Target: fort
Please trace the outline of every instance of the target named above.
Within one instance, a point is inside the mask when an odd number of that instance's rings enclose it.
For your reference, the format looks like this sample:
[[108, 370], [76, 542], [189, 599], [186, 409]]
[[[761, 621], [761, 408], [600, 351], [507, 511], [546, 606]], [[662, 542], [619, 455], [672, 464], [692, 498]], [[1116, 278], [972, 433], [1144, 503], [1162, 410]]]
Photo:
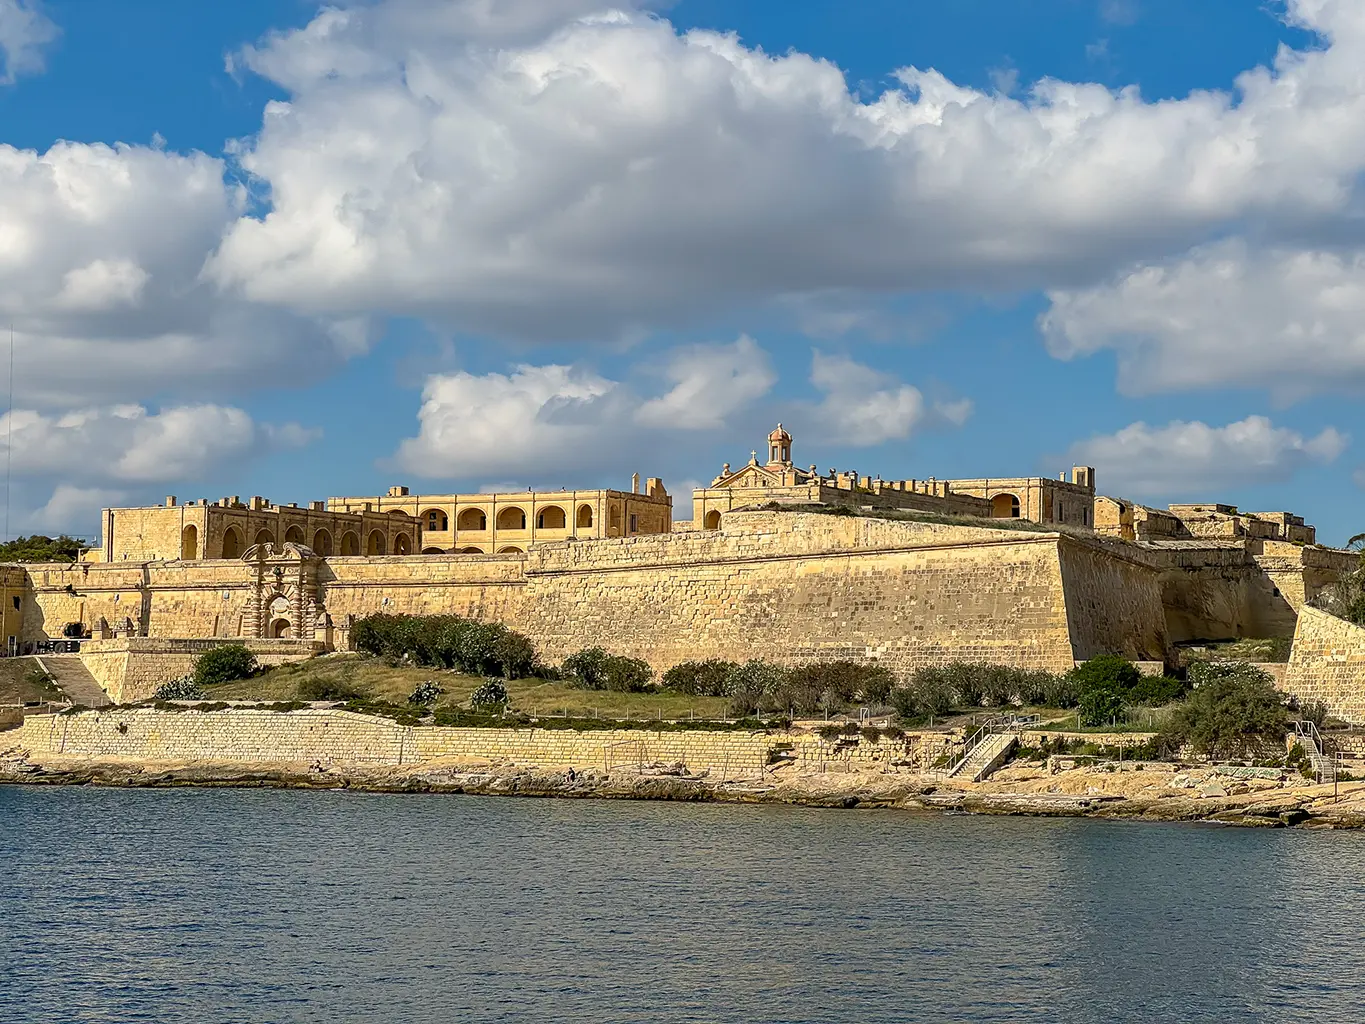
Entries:
[[[791, 664], [822, 657], [878, 662], [901, 674], [927, 664], [964, 660], [1060, 670], [1099, 653], [1117, 653], [1140, 662], [1171, 663], [1177, 645], [1191, 641], [1294, 636], [1303, 608], [1358, 564], [1356, 554], [1317, 545], [1314, 529], [1293, 513], [1243, 513], [1226, 504], [1184, 504], [1158, 510], [1096, 492], [1096, 470], [1077, 466], [1058, 478], [884, 480], [879, 476], [794, 465], [791, 435], [780, 426], [768, 437], [766, 461], [756, 452], [693, 493], [693, 520], [674, 520], [672, 498], [658, 478], [629, 488], [485, 494], [416, 494], [401, 486], [372, 497], [338, 497], [304, 507], [236, 497], [104, 510], [101, 543], [73, 564], [25, 564], [0, 567], [0, 633], [14, 654], [62, 636], [82, 636], [81, 656], [114, 699], [138, 699], [203, 645], [240, 638], [283, 660], [348, 647], [350, 624], [371, 612], [462, 615], [503, 622], [528, 635], [548, 659], [598, 644], [646, 660], [658, 671], [687, 658], [765, 659]], [[139, 658], [165, 670], [139, 672]]]

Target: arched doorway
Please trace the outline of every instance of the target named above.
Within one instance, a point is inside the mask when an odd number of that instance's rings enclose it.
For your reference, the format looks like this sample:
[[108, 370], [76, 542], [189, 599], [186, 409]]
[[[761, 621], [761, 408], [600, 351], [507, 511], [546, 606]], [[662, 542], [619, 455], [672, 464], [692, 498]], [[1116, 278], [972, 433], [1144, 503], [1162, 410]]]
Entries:
[[314, 552], [320, 556], [327, 557], [332, 555], [333, 551], [333, 543], [331, 533], [324, 529], [320, 529], [315, 532], [312, 548]]
[[991, 500], [992, 518], [1019, 518], [1021, 511], [1020, 501], [1017, 496], [1009, 493], [995, 494]]
[[523, 509], [513, 506], [509, 506], [499, 511], [496, 523], [497, 529], [514, 531], [526, 529], [526, 515]]
[[566, 525], [566, 515], [562, 507], [551, 505], [540, 509], [537, 513], [537, 529], [564, 529]]
[[358, 556], [360, 553], [360, 545], [358, 535], [352, 531], [348, 531], [342, 536], [340, 554], [343, 556]]
[[457, 553], [464, 554], [486, 554], [481, 548], [474, 546], [468, 546], [459, 549]]
[[280, 618], [275, 620], [271, 623], [270, 632], [270, 636], [274, 638], [292, 638], [292, 626], [288, 619]]
[[406, 555], [411, 553], [411, 542], [409, 538], [406, 534], [400, 533], [395, 538], [393, 552], [396, 555]]
[[421, 553], [424, 555], [440, 555], [445, 553], [443, 549], [436, 547], [428, 547], [423, 549]]
[[305, 542], [303, 530], [296, 525], [291, 527], [286, 531], [285, 538], [285, 543], [293, 543], [302, 546]]
[[524, 553], [520, 547], [514, 546], [506, 546], [501, 548], [499, 553]]
[[704, 519], [704, 528], [707, 530], [719, 530], [721, 523], [721, 513], [717, 510], [711, 510], [706, 513]]
[[181, 559], [186, 560], [198, 559], [198, 531], [195, 525], [191, 524], [186, 526], [182, 532], [182, 540]]
[[377, 556], [386, 554], [386, 544], [384, 535], [381, 531], [375, 530], [369, 536], [366, 554], [373, 556]]
[[235, 527], [230, 527], [225, 531], [222, 543], [221, 558], [228, 559], [241, 557], [242, 551], [242, 541], [241, 536]]
[[591, 528], [593, 524], [593, 510], [591, 506], [587, 504], [583, 504], [578, 507], [576, 522], [579, 528]]
[[273, 547], [274, 537], [273, 533], [269, 530], [265, 529], [260, 529], [256, 535], [254, 545], [267, 545]]

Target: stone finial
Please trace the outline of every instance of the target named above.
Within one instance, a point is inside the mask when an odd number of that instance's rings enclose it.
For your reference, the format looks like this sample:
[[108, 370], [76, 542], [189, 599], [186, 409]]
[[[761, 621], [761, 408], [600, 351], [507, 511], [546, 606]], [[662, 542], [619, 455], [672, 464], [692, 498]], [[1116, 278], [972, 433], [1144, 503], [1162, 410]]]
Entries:
[[723, 464], [723, 475], [728, 475], [731, 471], [731, 464], [727, 462]]

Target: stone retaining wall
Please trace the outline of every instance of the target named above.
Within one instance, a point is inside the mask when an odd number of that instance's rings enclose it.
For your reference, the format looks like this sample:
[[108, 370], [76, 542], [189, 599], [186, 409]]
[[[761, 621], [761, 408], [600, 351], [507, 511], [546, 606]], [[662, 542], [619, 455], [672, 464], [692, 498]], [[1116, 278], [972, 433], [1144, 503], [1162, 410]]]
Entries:
[[1318, 701], [1327, 706], [1328, 714], [1354, 725], [1365, 724], [1365, 629], [1312, 607], [1304, 607], [1300, 614], [1289, 661], [1283, 679], [1283, 688], [1303, 701]]
[[293, 640], [258, 640], [242, 639], [202, 640], [136, 637], [82, 642], [81, 661], [114, 703], [131, 703], [150, 698], [159, 686], [189, 673], [198, 657], [206, 651], [222, 644], [242, 644], [267, 668], [307, 659], [322, 651], [323, 645], [311, 641]]

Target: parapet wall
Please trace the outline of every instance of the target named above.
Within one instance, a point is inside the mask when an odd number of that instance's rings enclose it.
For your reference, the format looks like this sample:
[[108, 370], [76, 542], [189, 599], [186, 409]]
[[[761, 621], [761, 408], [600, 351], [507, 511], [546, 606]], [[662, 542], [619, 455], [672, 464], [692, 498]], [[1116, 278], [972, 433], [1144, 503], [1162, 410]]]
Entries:
[[29, 717], [20, 728], [4, 733], [4, 746], [18, 746], [36, 757], [59, 755], [87, 758], [123, 757], [152, 761], [234, 761], [296, 763], [406, 765], [442, 758], [542, 766], [612, 769], [658, 763], [682, 763], [690, 769], [755, 775], [768, 763], [770, 754], [781, 747], [807, 763], [868, 767], [903, 758], [913, 747], [923, 765], [946, 750], [952, 738], [944, 734], [926, 734], [899, 741], [858, 742], [837, 747], [812, 734], [690, 730], [682, 731], [457, 728], [402, 726], [388, 720], [334, 709], [313, 709], [281, 713], [244, 707], [220, 711], [121, 709]]
[[200, 654], [225, 642], [243, 643], [263, 667], [272, 667], [309, 658], [322, 651], [322, 645], [310, 641], [288, 640], [234, 640], [143, 638], [121, 638], [109, 640], [86, 641], [82, 644], [81, 661], [114, 703], [130, 703], [150, 698], [160, 685], [187, 675]]
[[1353, 725], [1365, 724], [1365, 629], [1310, 606], [1304, 608], [1300, 614], [1289, 661], [1284, 677], [1283, 688], [1303, 701], [1319, 701], [1326, 705], [1329, 714]]

